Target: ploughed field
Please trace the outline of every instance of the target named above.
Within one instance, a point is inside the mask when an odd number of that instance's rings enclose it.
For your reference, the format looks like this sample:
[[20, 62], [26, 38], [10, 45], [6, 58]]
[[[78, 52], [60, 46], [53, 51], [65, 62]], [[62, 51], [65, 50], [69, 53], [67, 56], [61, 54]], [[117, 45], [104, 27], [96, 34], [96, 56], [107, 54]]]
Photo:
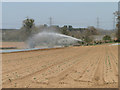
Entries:
[[62, 48], [58, 49], [44, 50], [25, 52], [11, 53], [2, 54], [2, 87], [5, 88], [117, 88], [118, 86], [118, 46], [109, 46], [107, 43], [106, 45], [90, 46], [70, 47]]

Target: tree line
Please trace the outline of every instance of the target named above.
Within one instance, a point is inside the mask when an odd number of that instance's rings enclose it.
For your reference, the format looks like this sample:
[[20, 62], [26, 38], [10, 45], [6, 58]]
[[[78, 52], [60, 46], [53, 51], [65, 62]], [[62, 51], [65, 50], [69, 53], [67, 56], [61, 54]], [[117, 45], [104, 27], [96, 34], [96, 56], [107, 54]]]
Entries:
[[[49, 25], [45, 24], [41, 26], [35, 26], [35, 20], [31, 18], [29, 18], [27, 17], [24, 21], [23, 19], [23, 24], [20, 30], [19, 30], [12, 32], [11, 31], [11, 36], [9, 35], [3, 35], [3, 41], [7, 41], [9, 38], [9, 40], [18, 41], [25, 41], [31, 36], [38, 33], [43, 30], [48, 29], [54, 29], [58, 31], [60, 33], [74, 37], [82, 40], [87, 43], [89, 43], [93, 42], [94, 38], [94, 37], [91, 36], [94, 35], [99, 35], [99, 33], [97, 29], [95, 27], [91, 26], [90, 26], [86, 28], [74, 28], [70, 25], [66, 26], [68, 25], [65, 25], [62, 27], [51, 25], [53, 26], [47, 26]], [[105, 42], [110, 41], [112, 40], [110, 35], [105, 35], [103, 38], [103, 39]]]

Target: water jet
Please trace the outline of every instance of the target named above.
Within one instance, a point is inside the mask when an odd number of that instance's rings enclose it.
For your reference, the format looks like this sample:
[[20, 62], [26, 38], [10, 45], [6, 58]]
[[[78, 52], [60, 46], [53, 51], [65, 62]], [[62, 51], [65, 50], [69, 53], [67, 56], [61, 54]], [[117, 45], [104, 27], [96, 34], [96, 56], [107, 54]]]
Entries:
[[67, 46], [72, 45], [78, 42], [78, 41], [81, 42], [83, 41], [80, 39], [75, 38], [70, 36], [58, 33], [50, 32], [41, 32], [37, 34], [32, 37], [29, 38], [27, 42], [30, 49], [31, 48], [35, 48], [36, 46], [47, 47], [52, 47], [50, 48], [57, 46]]

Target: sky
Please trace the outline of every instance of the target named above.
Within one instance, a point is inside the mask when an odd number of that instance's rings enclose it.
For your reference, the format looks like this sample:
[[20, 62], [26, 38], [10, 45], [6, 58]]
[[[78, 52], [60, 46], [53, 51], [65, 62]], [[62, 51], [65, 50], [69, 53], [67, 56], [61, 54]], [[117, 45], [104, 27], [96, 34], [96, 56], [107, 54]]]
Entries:
[[35, 21], [35, 25], [39, 25], [48, 24], [49, 26], [49, 18], [52, 17], [52, 24], [55, 25], [63, 26], [64, 25], [71, 25], [74, 27], [80, 27], [97, 26], [97, 16], [99, 19], [99, 28], [107, 29], [113, 29], [113, 16], [114, 18], [113, 12], [117, 11], [118, 7], [118, 6], [117, 2], [3, 2], [2, 5], [2, 28], [11, 29], [21, 28], [23, 20], [25, 20], [28, 15], [29, 18], [33, 18]]

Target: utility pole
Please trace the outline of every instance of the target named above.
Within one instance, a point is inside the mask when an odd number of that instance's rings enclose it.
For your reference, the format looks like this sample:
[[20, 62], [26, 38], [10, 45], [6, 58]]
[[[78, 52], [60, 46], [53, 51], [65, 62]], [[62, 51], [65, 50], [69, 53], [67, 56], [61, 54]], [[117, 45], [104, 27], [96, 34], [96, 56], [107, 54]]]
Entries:
[[51, 27], [52, 23], [52, 17], [50, 17], [49, 20], [49, 24]]
[[99, 17], [97, 17], [97, 28], [99, 28]]

